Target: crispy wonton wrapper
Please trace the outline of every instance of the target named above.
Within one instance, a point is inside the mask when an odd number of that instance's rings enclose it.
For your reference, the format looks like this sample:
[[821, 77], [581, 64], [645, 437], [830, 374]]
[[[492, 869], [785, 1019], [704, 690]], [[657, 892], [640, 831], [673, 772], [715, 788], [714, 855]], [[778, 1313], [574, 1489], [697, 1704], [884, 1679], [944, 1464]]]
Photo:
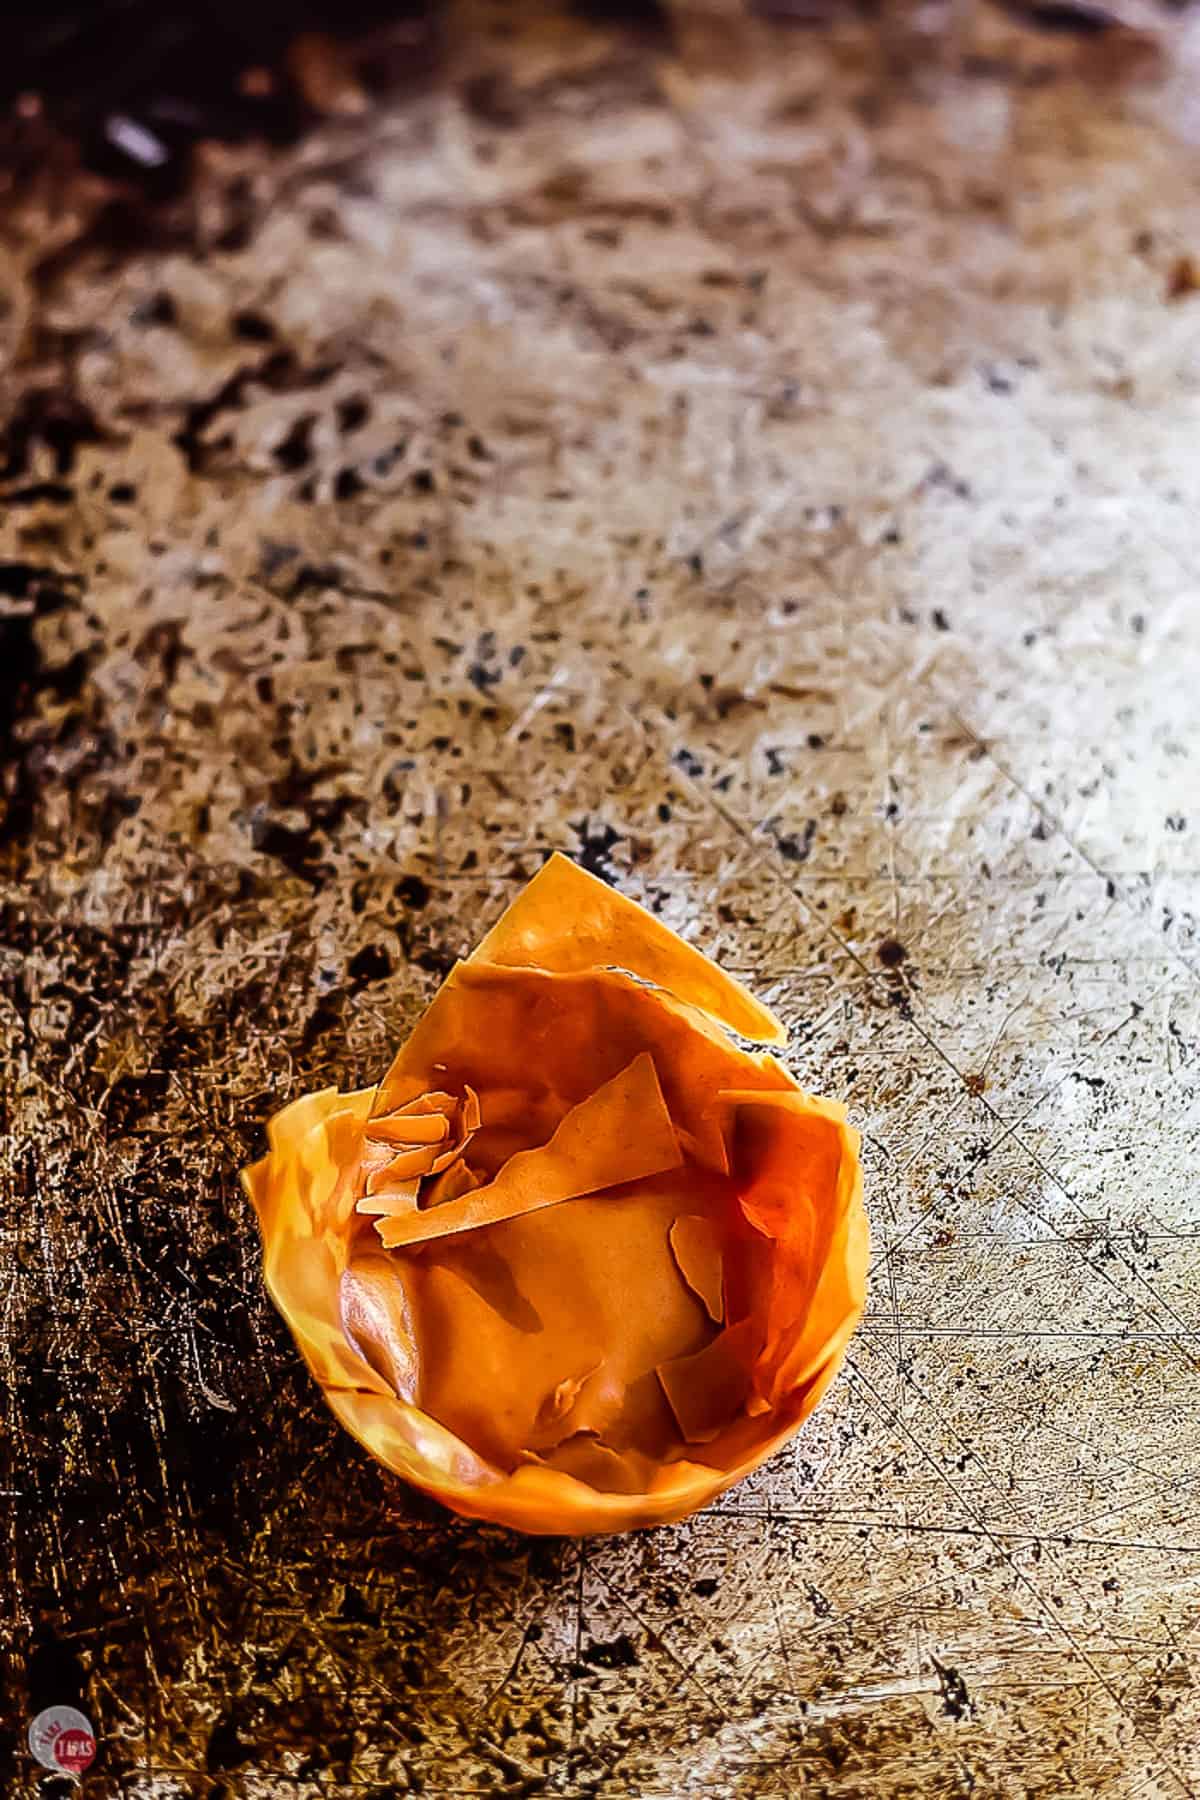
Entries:
[[332, 1088], [292, 1102], [268, 1124], [269, 1153], [242, 1177], [262, 1227], [266, 1283], [335, 1414], [378, 1460], [460, 1513], [539, 1533], [611, 1532], [674, 1521], [713, 1500], [794, 1434], [831, 1381], [863, 1309], [868, 1249], [856, 1136], [839, 1105], [807, 1096], [773, 1056], [741, 1050], [729, 1035], [779, 1045], [783, 1027], [743, 988], [647, 913], [559, 856], [535, 877], [467, 961], [457, 964], [378, 1087], [344, 1094]]

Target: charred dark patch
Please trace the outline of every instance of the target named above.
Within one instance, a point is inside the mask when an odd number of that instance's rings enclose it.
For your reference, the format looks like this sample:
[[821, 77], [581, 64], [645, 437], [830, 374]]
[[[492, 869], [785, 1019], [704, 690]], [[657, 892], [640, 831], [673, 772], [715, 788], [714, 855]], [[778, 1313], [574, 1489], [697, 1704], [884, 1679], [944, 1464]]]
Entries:
[[405, 905], [413, 910], [423, 910], [427, 905], [431, 896], [428, 884], [420, 877], [414, 874], [403, 876], [396, 884], [395, 892]]
[[1119, 17], [1102, 5], [1091, 5], [1082, 0], [1063, 0], [1059, 3], [1047, 3], [1022, 6], [1009, 0], [1007, 7], [1014, 15], [1027, 17], [1033, 24], [1051, 33], [1089, 37], [1097, 36], [1113, 28], [1120, 23]]
[[385, 944], [373, 943], [363, 947], [348, 961], [347, 970], [352, 992], [360, 991], [364, 987], [389, 977], [392, 967], [391, 956]]
[[259, 360], [236, 369], [209, 398], [194, 403], [187, 408], [182, 425], [172, 439], [192, 473], [203, 473], [208, 466], [219, 444], [209, 436], [214, 423], [225, 413], [239, 411], [246, 403], [250, 386], [261, 386], [276, 394], [294, 393], [324, 385], [336, 371], [336, 364], [322, 363], [306, 367], [300, 364], [294, 352], [289, 347], [278, 347]]
[[274, 342], [277, 335], [274, 325], [262, 314], [247, 308], [235, 314], [230, 322], [233, 335], [243, 342], [262, 344]]
[[[33, 831], [40, 792], [55, 780], [55, 751], [69, 752], [73, 779], [94, 770], [110, 757], [113, 745], [102, 727], [98, 700], [85, 704], [82, 698], [89, 668], [88, 657], [82, 650], [57, 665], [48, 662], [38, 643], [37, 620], [62, 609], [72, 601], [66, 586], [75, 580], [25, 562], [0, 563], [0, 590], [25, 604], [21, 611], [0, 614], [0, 844], [0, 853], [26, 845]], [[67, 711], [57, 721], [44, 710], [51, 703], [67, 703]]]
[[307, 807], [308, 821], [304, 827], [293, 827], [268, 816], [255, 821], [252, 828], [252, 840], [255, 850], [278, 861], [292, 874], [313, 886], [317, 886], [329, 870], [328, 851], [343, 821], [350, 815], [365, 817], [364, 803], [343, 795], [324, 800], [310, 800]]
[[938, 1680], [943, 1712], [951, 1719], [962, 1720], [973, 1716], [975, 1708], [965, 1681], [958, 1669], [952, 1665], [943, 1664], [934, 1657], [933, 1664]]
[[612, 884], [616, 882], [619, 874], [611, 859], [611, 852], [617, 844], [624, 841], [624, 836], [607, 823], [594, 823], [585, 819], [571, 822], [571, 829], [576, 835], [578, 847], [575, 860], [590, 873]]
[[272, 452], [274, 459], [282, 470], [293, 472], [303, 467], [310, 461], [312, 453], [311, 435], [316, 421], [316, 414], [304, 414], [295, 420], [285, 435], [275, 446]]
[[10, 490], [4, 497], [4, 505], [11, 508], [41, 505], [63, 506], [69, 504], [74, 498], [74, 490], [64, 482], [43, 481]]
[[336, 409], [336, 418], [339, 431], [345, 435], [349, 435], [361, 428], [370, 416], [370, 407], [366, 399], [361, 396], [352, 396], [340, 401]]
[[817, 822], [811, 819], [806, 821], [800, 833], [776, 834], [775, 841], [779, 852], [786, 862], [796, 865], [802, 864], [808, 860], [817, 829]]
[[27, 474], [39, 448], [48, 451], [56, 477], [62, 478], [73, 473], [79, 451], [83, 446], [103, 444], [105, 437], [91, 409], [63, 386], [30, 389], [22, 396], [0, 433], [0, 481], [9, 481]]
[[366, 484], [354, 466], [347, 466], [339, 470], [334, 480], [334, 498], [340, 502], [351, 500], [366, 491]]
[[640, 1658], [636, 1647], [628, 1634], [623, 1633], [611, 1640], [585, 1643], [581, 1651], [581, 1660], [586, 1669], [614, 1670], [631, 1668], [638, 1665]]

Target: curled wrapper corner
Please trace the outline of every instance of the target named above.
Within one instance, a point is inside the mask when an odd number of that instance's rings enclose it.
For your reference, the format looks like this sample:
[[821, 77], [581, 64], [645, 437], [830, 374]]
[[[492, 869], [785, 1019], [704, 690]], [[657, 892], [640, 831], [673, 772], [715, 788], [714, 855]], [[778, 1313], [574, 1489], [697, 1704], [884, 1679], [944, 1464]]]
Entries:
[[839, 1104], [807, 1096], [775, 1058], [734, 1042], [783, 1043], [783, 1027], [738, 983], [643, 910], [561, 857], [553, 857], [443, 986], [377, 1087], [344, 1094], [333, 1088], [294, 1101], [268, 1124], [269, 1153], [242, 1175], [262, 1228], [265, 1282], [335, 1414], [378, 1460], [459, 1513], [530, 1532], [584, 1534], [670, 1523], [706, 1504], [761, 1463], [801, 1426], [832, 1379], [864, 1307], [868, 1240], [856, 1135]]

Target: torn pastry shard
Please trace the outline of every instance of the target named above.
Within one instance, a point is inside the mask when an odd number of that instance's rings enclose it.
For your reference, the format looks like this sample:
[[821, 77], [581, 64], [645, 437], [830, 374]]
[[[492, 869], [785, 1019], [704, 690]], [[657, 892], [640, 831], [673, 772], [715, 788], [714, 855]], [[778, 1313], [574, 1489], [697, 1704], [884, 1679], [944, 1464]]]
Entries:
[[721, 1234], [717, 1221], [702, 1214], [682, 1214], [674, 1221], [669, 1234], [669, 1240], [681, 1277], [703, 1302], [712, 1320], [719, 1325], [724, 1317], [723, 1277], [724, 1259]]
[[243, 1175], [261, 1225], [266, 1283], [334, 1412], [380, 1462], [461, 1513], [537, 1533], [609, 1532], [675, 1521], [715, 1498], [795, 1434], [832, 1379], [863, 1309], [868, 1251], [857, 1138], [839, 1105], [807, 1096], [777, 1059], [734, 1042], [782, 1043], [783, 1028], [744, 988], [644, 911], [558, 856], [533, 879], [468, 960], [456, 966], [377, 1087], [344, 1094], [332, 1088], [293, 1102], [268, 1124], [268, 1154]]

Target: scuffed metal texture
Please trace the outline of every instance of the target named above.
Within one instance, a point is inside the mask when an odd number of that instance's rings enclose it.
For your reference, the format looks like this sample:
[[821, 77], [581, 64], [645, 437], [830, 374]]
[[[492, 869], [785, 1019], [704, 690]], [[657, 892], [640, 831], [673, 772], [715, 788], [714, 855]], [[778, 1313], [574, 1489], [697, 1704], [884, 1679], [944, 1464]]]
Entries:
[[[1177, 1796], [1200, 1793], [1197, 1093], [1200, 617], [1196, 565], [1200, 211], [1189, 81], [1128, 89], [1107, 50], [1026, 40], [993, 23], [945, 69], [850, 28], [824, 37], [684, 15], [666, 47], [547, 17], [500, 36], [481, 15], [450, 89], [317, 136], [292, 153], [212, 152], [195, 193], [191, 241], [119, 248], [51, 178], [6, 224], [3, 403], [4, 1054], [3, 1612], [11, 1621], [0, 1749], [4, 1793], [40, 1792], [22, 1738], [33, 1706], [78, 1700], [101, 1738], [84, 1793], [140, 1800], [382, 1795]], [[799, 1443], [693, 1523], [621, 1541], [531, 1543], [449, 1522], [370, 1464], [328, 1417], [260, 1287], [255, 1229], [235, 1179], [271, 1109], [313, 1085], [372, 1078], [438, 983], [552, 846], [582, 857], [746, 978], [788, 1021], [799, 1078], [850, 1103], [862, 1127], [877, 1251], [869, 1315], [844, 1375]]]

